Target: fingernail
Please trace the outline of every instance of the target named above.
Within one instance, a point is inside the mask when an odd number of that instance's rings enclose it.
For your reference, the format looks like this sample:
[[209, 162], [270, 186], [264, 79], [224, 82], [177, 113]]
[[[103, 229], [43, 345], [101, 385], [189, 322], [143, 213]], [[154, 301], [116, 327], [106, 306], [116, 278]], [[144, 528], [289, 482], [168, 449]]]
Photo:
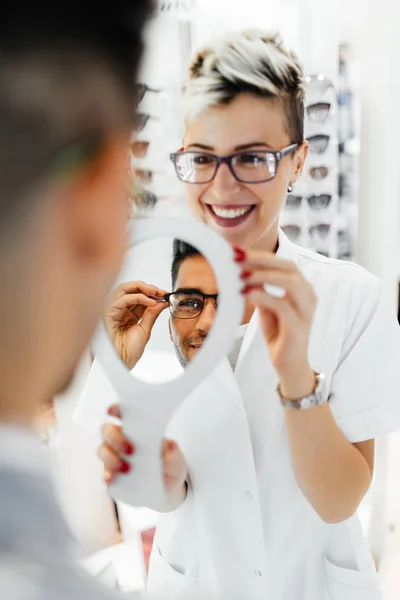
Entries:
[[251, 291], [252, 287], [248, 285], [245, 285], [241, 290], [241, 294], [245, 295], [249, 293]]
[[112, 480], [112, 474], [108, 471], [104, 473], [104, 480], [107, 484], [108, 483]]
[[238, 262], [243, 262], [246, 258], [246, 252], [242, 248], [234, 246], [233, 248], [235, 255], [235, 261]]
[[128, 455], [132, 455], [133, 454], [135, 450], [133, 445], [131, 443], [127, 442], [124, 442], [122, 446], [123, 452]]
[[249, 271], [243, 271], [240, 276], [242, 280], [246, 280], [247, 279], [251, 276], [251, 272]]
[[176, 447], [176, 445], [174, 441], [169, 441], [167, 445], [169, 451], [173, 451]]
[[131, 467], [128, 463], [124, 462], [125, 463], [121, 463], [119, 470], [119, 472], [126, 474], [130, 472], [131, 468]]

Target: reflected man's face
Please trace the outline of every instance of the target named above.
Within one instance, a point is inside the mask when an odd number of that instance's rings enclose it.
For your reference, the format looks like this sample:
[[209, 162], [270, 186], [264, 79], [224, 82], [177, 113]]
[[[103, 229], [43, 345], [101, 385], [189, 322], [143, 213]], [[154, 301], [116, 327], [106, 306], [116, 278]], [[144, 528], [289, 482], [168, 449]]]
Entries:
[[[178, 319], [171, 316], [169, 321], [170, 337], [174, 344], [175, 350], [180, 363], [184, 368], [191, 361], [204, 342], [214, 321], [216, 314], [216, 303], [214, 299], [210, 298], [205, 300], [204, 308], [200, 315], [194, 318], [186, 319]], [[218, 294], [217, 284], [213, 270], [208, 261], [201, 255], [195, 255], [184, 259], [180, 266], [175, 286], [174, 293], [182, 289], [189, 289], [206, 294]]]

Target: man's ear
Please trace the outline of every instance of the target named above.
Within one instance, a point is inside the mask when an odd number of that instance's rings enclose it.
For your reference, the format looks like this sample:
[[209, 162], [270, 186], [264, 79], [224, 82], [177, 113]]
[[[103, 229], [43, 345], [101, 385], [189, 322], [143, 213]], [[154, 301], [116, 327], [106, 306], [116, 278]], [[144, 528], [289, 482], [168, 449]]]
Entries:
[[74, 174], [66, 184], [68, 200], [66, 203], [65, 216], [82, 255], [92, 259], [108, 262], [118, 261], [123, 253], [124, 236], [129, 214], [129, 195], [128, 186], [129, 178], [127, 166], [127, 137], [121, 135], [105, 142], [101, 152]]
[[175, 341], [173, 339], [173, 335], [171, 323], [171, 319], [169, 317], [168, 322], [168, 324], [169, 334], [171, 342]]

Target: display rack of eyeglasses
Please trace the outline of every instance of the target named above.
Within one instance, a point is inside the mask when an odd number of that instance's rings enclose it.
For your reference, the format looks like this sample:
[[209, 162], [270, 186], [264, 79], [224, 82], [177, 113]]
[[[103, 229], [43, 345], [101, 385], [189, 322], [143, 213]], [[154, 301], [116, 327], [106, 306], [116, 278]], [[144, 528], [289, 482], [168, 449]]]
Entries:
[[329, 78], [321, 74], [306, 76], [306, 105], [305, 126], [306, 134], [309, 144], [309, 155], [306, 162], [305, 171], [300, 181], [287, 198], [281, 221], [282, 229], [293, 242], [318, 252], [328, 257], [349, 260], [355, 260], [355, 249], [357, 214], [357, 146], [356, 119], [353, 109], [354, 96], [352, 92], [348, 74], [345, 47], [341, 45], [339, 55], [339, 72], [336, 84]]
[[[157, 0], [156, 5], [156, 16], [154, 20], [153, 43], [147, 45], [152, 48], [151, 58], [142, 72], [142, 82], [138, 86], [136, 95], [137, 101], [137, 112], [136, 129], [132, 132], [131, 153], [131, 164], [134, 181], [133, 186], [134, 201], [133, 206], [135, 216], [148, 217], [174, 213], [174, 208], [181, 213], [183, 209], [182, 189], [174, 173], [169, 157], [170, 149], [179, 148], [182, 142], [182, 127], [180, 109], [180, 95], [183, 75], [186, 71], [191, 51], [191, 30], [195, 4], [195, 0]], [[159, 66], [165, 62], [166, 55], [170, 57], [168, 70]]]

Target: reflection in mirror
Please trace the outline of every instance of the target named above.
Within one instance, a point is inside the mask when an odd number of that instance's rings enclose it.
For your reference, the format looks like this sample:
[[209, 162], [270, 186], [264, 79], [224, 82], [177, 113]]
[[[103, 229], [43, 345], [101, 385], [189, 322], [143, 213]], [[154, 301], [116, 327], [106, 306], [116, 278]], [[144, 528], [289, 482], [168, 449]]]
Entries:
[[195, 247], [184, 241], [168, 237], [144, 241], [130, 249], [120, 279], [121, 283], [115, 288], [109, 300], [104, 318], [107, 330], [119, 357], [135, 377], [148, 383], [160, 384], [178, 377], [183, 374], [185, 368], [201, 350], [215, 320], [218, 302], [218, 290], [214, 272], [208, 261]]

